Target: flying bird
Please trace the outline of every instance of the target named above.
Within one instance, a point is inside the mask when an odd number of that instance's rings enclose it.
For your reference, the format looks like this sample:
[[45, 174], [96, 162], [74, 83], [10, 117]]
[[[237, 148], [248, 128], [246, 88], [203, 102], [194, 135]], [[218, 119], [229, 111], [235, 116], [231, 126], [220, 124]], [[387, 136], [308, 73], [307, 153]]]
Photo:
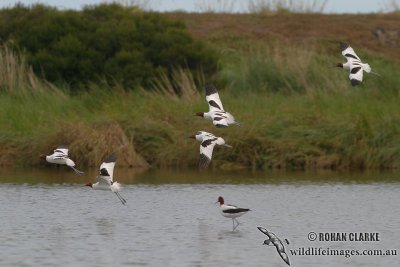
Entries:
[[199, 165], [201, 169], [203, 169], [207, 168], [211, 161], [213, 151], [214, 147], [216, 144], [225, 146], [229, 148], [233, 147], [227, 144], [226, 144], [224, 139], [220, 137], [217, 137], [210, 133], [202, 131], [198, 131], [196, 135], [192, 135], [188, 137], [201, 142], [200, 147], [200, 161]]
[[65, 145], [60, 144], [53, 152], [53, 154], [49, 155], [41, 154], [40, 157], [41, 158], [45, 159], [47, 162], [52, 163], [63, 165], [66, 165], [72, 168], [79, 176], [83, 174], [85, 172], [80, 171], [75, 168], [75, 164], [73, 160], [71, 160], [68, 156], [68, 149], [66, 145]]
[[122, 186], [119, 183], [115, 181], [114, 183], [113, 178], [113, 172], [115, 164], [117, 158], [115, 153], [114, 152], [101, 164], [100, 169], [100, 174], [96, 177], [98, 178], [98, 182], [94, 184], [90, 182], [85, 185], [97, 190], [110, 190], [115, 193], [123, 205], [127, 204], [126, 200], [118, 193], [122, 190]]
[[[236, 218], [241, 216], [250, 211], [250, 209], [240, 208], [237, 207], [232, 205], [227, 204], [229, 205], [224, 204], [224, 200], [223, 197], [219, 196], [217, 201], [216, 203], [220, 202], [220, 211], [222, 215], [222, 216], [233, 219], [232, 220], [233, 226], [233, 232], [238, 227], [239, 223]], [[236, 221], [236, 226], [235, 224]]]
[[218, 128], [228, 127], [229, 124], [235, 124], [240, 127], [242, 125], [234, 120], [236, 119], [229, 113], [224, 110], [218, 93], [215, 87], [210, 84], [206, 84], [205, 88], [206, 92], [206, 100], [209, 106], [209, 112], [197, 112], [194, 116], [199, 116], [213, 121], [213, 124]]
[[363, 79], [363, 71], [373, 74], [377, 76], [381, 76], [379, 74], [371, 71], [371, 66], [367, 63], [362, 63], [360, 59], [355, 53], [352, 47], [345, 43], [341, 42], [340, 44], [340, 48], [342, 52], [342, 54], [347, 60], [347, 62], [343, 64], [344, 63], [338, 63], [337, 62], [336, 67], [340, 67], [351, 72], [349, 76], [351, 83], [352, 86], [355, 86], [361, 83]]
[[[281, 240], [273, 233], [262, 227], [257, 227], [261, 232], [268, 236], [268, 240], [267, 238], [263, 243], [263, 245], [275, 246], [276, 249], [281, 258], [290, 266], [289, 258], [286, 252], [283, 244]], [[285, 241], [288, 245], [289, 243], [289, 242], [286, 238]]]

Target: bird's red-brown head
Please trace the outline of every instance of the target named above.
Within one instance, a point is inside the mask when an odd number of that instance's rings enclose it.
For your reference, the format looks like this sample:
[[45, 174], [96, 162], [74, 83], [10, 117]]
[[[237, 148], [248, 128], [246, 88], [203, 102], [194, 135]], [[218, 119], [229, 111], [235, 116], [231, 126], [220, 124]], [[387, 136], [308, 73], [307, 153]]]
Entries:
[[337, 67], [343, 68], [343, 63], [337, 63], [336, 66]]
[[196, 138], [194, 134], [193, 134], [188, 137], [194, 139]]
[[223, 197], [219, 196], [218, 199], [217, 203], [218, 202], [219, 202], [221, 206], [222, 205], [224, 204], [224, 200]]
[[44, 154], [40, 154], [40, 158], [45, 159], [46, 159], [46, 155]]
[[94, 185], [90, 182], [88, 183], [84, 186], [88, 186], [92, 187]]
[[204, 112], [197, 112], [197, 113], [193, 115], [196, 116], [204, 117]]

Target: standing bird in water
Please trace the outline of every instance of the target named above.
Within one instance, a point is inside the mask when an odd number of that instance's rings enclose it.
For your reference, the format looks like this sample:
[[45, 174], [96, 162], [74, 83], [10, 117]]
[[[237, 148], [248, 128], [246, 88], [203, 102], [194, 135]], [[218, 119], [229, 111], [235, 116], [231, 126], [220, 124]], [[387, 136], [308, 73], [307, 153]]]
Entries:
[[234, 120], [236, 119], [229, 113], [224, 110], [218, 93], [215, 87], [210, 84], [206, 84], [205, 88], [206, 92], [206, 100], [209, 106], [209, 112], [197, 112], [194, 116], [199, 116], [213, 121], [213, 124], [218, 128], [228, 127], [229, 124], [235, 124], [240, 127], [242, 125]]
[[229, 148], [233, 147], [227, 144], [226, 144], [224, 139], [220, 137], [217, 137], [210, 133], [202, 131], [198, 131], [196, 135], [192, 135], [188, 137], [196, 140], [201, 142], [200, 147], [200, 161], [199, 165], [201, 169], [203, 169], [207, 168], [211, 161], [213, 150], [213, 149], [216, 144], [225, 146]]
[[340, 48], [342, 52], [342, 54], [347, 60], [347, 62], [343, 64], [344, 63], [337, 63], [336, 66], [350, 71], [349, 79], [350, 79], [352, 87], [353, 86], [355, 86], [361, 83], [363, 79], [363, 71], [373, 74], [377, 76], [381, 76], [379, 74], [371, 71], [371, 66], [367, 63], [362, 63], [360, 59], [355, 53], [352, 47], [345, 43], [341, 42], [340, 44]]
[[66, 145], [60, 145], [54, 150], [53, 154], [49, 155], [41, 154], [40, 157], [41, 158], [45, 159], [47, 162], [52, 163], [63, 165], [66, 165], [72, 168], [79, 176], [83, 174], [85, 172], [80, 171], [75, 168], [75, 164], [73, 160], [71, 160], [68, 156], [68, 149]]
[[[249, 209], [239, 208], [235, 206], [231, 205], [227, 204], [229, 205], [224, 204], [224, 200], [223, 197], [220, 196], [217, 201], [216, 203], [220, 202], [220, 211], [223, 217], [231, 218], [233, 223], [233, 228], [232, 233], [238, 227], [239, 223], [236, 218], [241, 216], [251, 210]], [[236, 226], [235, 224], [236, 221]]]
[[117, 182], [113, 182], [113, 172], [115, 164], [117, 158], [115, 153], [114, 152], [101, 164], [100, 169], [100, 173], [98, 177], [97, 175], [98, 181], [98, 182], [94, 184], [90, 182], [85, 185], [89, 186], [96, 190], [110, 190], [115, 193], [123, 205], [127, 204], [126, 200], [118, 193], [122, 190], [122, 186]]

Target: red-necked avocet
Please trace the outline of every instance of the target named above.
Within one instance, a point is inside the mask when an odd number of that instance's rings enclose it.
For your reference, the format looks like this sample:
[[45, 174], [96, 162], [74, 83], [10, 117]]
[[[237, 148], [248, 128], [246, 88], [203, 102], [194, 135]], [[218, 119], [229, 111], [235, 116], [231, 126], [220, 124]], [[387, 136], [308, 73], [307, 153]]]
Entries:
[[[227, 204], [229, 205], [224, 204], [224, 200], [223, 197], [219, 196], [218, 199], [219, 200], [215, 203], [219, 202], [220, 204], [220, 211], [223, 216], [229, 218], [231, 218], [233, 223], [233, 232], [238, 227], [239, 223], [236, 218], [241, 216], [250, 211], [250, 209], [240, 208], [237, 207], [232, 205]], [[236, 221], [236, 226], [235, 224]]]
[[70, 167], [74, 170], [76, 174], [80, 175], [84, 173], [85, 172], [80, 171], [75, 168], [75, 164], [73, 160], [71, 160], [68, 156], [68, 149], [66, 145], [59, 145], [53, 152], [53, 154], [49, 155], [41, 154], [40, 157], [41, 158], [45, 159], [47, 162], [52, 163], [63, 165], [66, 165]]
[[213, 149], [216, 144], [225, 146], [229, 148], [233, 147], [227, 144], [226, 144], [224, 139], [220, 137], [217, 137], [210, 133], [202, 131], [198, 131], [196, 135], [192, 135], [188, 137], [201, 142], [200, 147], [200, 161], [199, 165], [201, 169], [207, 168], [211, 161], [213, 150]]
[[363, 79], [363, 71], [373, 74], [377, 76], [381, 76], [379, 74], [371, 71], [371, 66], [367, 63], [362, 63], [359, 57], [357, 56], [352, 47], [345, 43], [341, 42], [340, 44], [340, 48], [342, 52], [342, 54], [347, 60], [347, 62], [343, 64], [344, 63], [338, 63], [337, 62], [336, 67], [340, 67], [346, 70], [349, 70], [350, 72], [349, 78], [352, 86], [355, 86], [361, 83]]
[[120, 200], [123, 205], [127, 204], [126, 200], [118, 193], [122, 190], [122, 186], [119, 183], [115, 181], [114, 183], [113, 178], [113, 172], [115, 164], [117, 158], [115, 153], [113, 153], [101, 164], [100, 169], [100, 174], [96, 177], [98, 178], [98, 182], [94, 184], [90, 182], [85, 185], [97, 190], [110, 190], [115, 193]]
[[198, 112], [194, 115], [202, 117], [206, 119], [212, 120], [214, 125], [219, 128], [226, 127], [230, 124], [235, 124], [241, 127], [241, 124], [235, 121], [234, 117], [229, 113], [224, 110], [218, 93], [215, 87], [210, 84], [206, 84], [205, 88], [206, 92], [206, 100], [209, 106], [209, 112]]
[[[275, 246], [276, 249], [281, 258], [290, 266], [290, 263], [289, 258], [285, 250], [285, 248], [281, 240], [273, 233], [262, 227], [257, 227], [261, 232], [268, 236], [268, 239], [264, 240], [263, 245], [274, 246]], [[285, 241], [288, 245], [289, 243], [289, 242], [286, 238]]]

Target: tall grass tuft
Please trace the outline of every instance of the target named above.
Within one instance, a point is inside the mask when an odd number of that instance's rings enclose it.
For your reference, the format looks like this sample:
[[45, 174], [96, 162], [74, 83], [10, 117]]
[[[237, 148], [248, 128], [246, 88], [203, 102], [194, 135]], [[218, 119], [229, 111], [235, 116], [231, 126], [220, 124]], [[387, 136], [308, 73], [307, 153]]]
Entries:
[[12, 94], [23, 91], [23, 92], [30, 91], [41, 91], [43, 87], [41, 83], [34, 73], [31, 67], [27, 65], [25, 54], [15, 51], [9, 44], [5, 44], [0, 47], [0, 92]]
[[247, 8], [249, 13], [269, 13], [273, 12], [286, 13], [321, 13], [324, 11], [327, 1], [328, 0], [319, 1], [321, 0], [249, 0]]
[[236, 0], [198, 0], [195, 4], [196, 8], [201, 12], [206, 13], [233, 13], [235, 9], [236, 5]]

